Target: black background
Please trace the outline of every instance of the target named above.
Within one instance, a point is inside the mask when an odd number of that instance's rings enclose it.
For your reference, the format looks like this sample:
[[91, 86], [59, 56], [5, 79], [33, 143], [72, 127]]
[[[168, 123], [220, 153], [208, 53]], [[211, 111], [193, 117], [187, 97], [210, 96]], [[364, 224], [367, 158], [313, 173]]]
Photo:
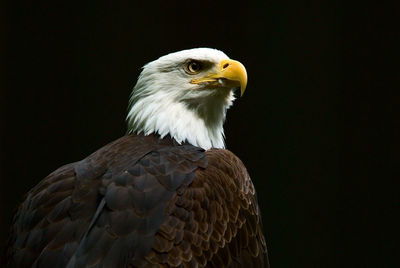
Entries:
[[114, 3], [100, 1], [75, 5], [68, 1], [48, 2], [35, 1], [17, 2], [10, 1], [1, 5], [2, 38], [1, 43], [1, 120], [1, 242], [5, 240], [14, 210], [25, 193], [41, 179], [61, 165], [79, 160], [125, 133], [125, 118], [129, 94], [143, 65], [167, 53], [188, 48], [206, 46], [220, 49], [246, 66], [249, 77], [248, 88], [243, 98], [238, 99], [228, 113], [225, 128], [228, 148], [239, 156], [246, 165], [258, 192], [272, 267], [395, 267], [398, 262], [398, 238], [396, 216], [399, 212], [398, 189], [390, 182], [400, 174], [395, 168], [398, 147], [398, 120], [394, 115], [396, 100], [387, 89], [393, 89], [392, 80], [399, 78], [399, 70], [393, 69], [399, 58], [387, 48], [400, 36], [389, 29], [396, 23], [394, 10], [383, 6], [330, 1], [268, 1], [256, 5], [247, 1], [231, 2], [197, 1], [157, 1]]

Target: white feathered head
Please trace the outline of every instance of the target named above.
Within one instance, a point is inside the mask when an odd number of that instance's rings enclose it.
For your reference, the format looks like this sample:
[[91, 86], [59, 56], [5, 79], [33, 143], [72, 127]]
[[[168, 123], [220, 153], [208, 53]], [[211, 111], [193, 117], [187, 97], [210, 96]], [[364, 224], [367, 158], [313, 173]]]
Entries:
[[223, 125], [227, 109], [231, 106], [234, 99], [233, 89], [240, 87], [242, 95], [246, 87], [247, 79], [246, 70], [240, 62], [232, 60], [225, 54], [219, 50], [207, 48], [197, 48], [177, 52], [166, 55], [145, 65], [132, 92], [127, 120], [129, 132], [142, 133], [146, 135], [156, 133], [163, 137], [168, 134], [180, 143], [185, 141], [205, 149], [213, 148], [224, 148], [224, 140]]

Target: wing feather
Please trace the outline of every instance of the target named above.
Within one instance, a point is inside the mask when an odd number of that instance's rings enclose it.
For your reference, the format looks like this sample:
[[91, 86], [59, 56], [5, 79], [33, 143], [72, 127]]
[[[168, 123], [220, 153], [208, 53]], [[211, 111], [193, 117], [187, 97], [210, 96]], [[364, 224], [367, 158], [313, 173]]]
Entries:
[[[206, 152], [208, 167], [198, 168], [192, 184], [183, 191], [178, 191], [168, 203], [167, 209], [171, 213], [155, 235], [157, 242], [142, 264], [143, 268], [153, 265], [165, 267], [247, 267], [269, 267], [266, 247], [254, 187], [242, 162], [233, 154], [227, 150], [213, 149]], [[160, 257], [160, 245], [168, 245], [163, 248], [164, 257]], [[178, 233], [183, 233], [183, 237], [176, 238]], [[178, 262], [175, 258], [181, 258]]]

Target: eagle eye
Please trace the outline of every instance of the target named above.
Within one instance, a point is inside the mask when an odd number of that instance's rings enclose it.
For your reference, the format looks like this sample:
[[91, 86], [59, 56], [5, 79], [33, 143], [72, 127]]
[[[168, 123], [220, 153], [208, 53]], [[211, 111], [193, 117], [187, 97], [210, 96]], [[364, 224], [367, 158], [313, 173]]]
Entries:
[[199, 73], [202, 69], [202, 63], [199, 61], [193, 60], [191, 60], [187, 62], [185, 66], [185, 71], [189, 74], [195, 74]]

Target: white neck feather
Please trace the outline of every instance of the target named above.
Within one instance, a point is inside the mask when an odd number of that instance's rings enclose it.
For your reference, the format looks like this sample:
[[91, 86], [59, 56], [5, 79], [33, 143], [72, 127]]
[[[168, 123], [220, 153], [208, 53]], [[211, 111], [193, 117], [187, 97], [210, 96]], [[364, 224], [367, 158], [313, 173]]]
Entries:
[[[127, 117], [129, 133], [142, 133], [145, 135], [156, 133], [163, 137], [169, 134], [173, 138], [179, 143], [186, 141], [193, 145], [205, 149], [225, 147], [223, 125], [225, 119], [227, 108], [232, 105], [234, 98], [233, 94], [230, 90], [222, 89], [216, 89], [224, 92], [207, 97], [199, 102], [199, 98], [194, 101], [189, 100], [177, 101], [171, 94], [166, 94], [161, 90], [154, 90], [152, 94], [146, 95], [132, 94], [129, 113]], [[140, 88], [135, 88], [134, 92], [140, 92]]]

